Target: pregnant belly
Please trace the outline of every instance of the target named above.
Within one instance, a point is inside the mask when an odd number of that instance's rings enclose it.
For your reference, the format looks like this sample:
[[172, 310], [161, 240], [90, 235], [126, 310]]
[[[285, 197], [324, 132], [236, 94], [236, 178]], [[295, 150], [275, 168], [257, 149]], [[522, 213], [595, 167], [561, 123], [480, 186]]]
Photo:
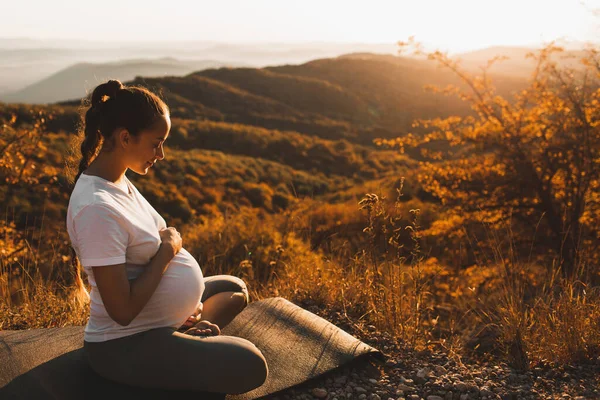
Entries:
[[181, 249], [178, 253], [171, 261], [162, 277], [156, 290], [145, 308], [146, 312], [151, 313], [154, 317], [164, 321], [169, 321], [168, 325], [177, 326], [181, 325], [196, 309], [199, 305], [205, 287], [203, 274], [200, 267], [195, 259], [185, 249]]

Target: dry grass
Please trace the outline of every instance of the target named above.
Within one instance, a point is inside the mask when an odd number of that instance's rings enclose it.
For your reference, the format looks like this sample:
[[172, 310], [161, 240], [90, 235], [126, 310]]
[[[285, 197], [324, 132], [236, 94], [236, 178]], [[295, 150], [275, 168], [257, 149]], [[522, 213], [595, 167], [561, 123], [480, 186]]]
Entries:
[[[307, 198], [282, 214], [275, 215], [247, 208], [232, 217], [213, 217], [190, 224], [182, 230], [185, 247], [198, 259], [205, 275], [232, 274], [246, 279], [253, 300], [274, 296], [282, 296], [298, 303], [309, 302], [344, 314], [350, 323], [365, 322], [395, 335], [414, 347], [443, 350], [458, 358], [464, 354], [495, 353], [506, 358], [516, 368], [527, 369], [532, 362], [574, 363], [594, 359], [600, 347], [600, 292], [586, 280], [583, 267], [575, 279], [566, 282], [540, 265], [521, 263], [511, 254], [504, 256], [490, 227], [488, 240], [498, 249], [489, 262], [463, 269], [450, 268], [422, 253], [418, 209], [407, 210], [400, 200], [401, 187], [398, 198], [391, 202], [381, 196], [369, 193], [359, 202], [322, 206]], [[0, 329], [24, 329], [86, 324], [89, 307], [79, 307], [73, 297], [75, 287], [64, 243], [48, 246], [53, 251], [38, 255], [6, 220], [1, 237], [4, 252], [0, 253]], [[358, 233], [340, 230], [334, 232], [325, 246], [313, 248], [311, 240], [324, 231], [328, 221], [349, 227], [362, 223], [364, 228]], [[46, 268], [39, 268], [39, 259], [45, 260]], [[494, 333], [487, 337], [480, 332]]]

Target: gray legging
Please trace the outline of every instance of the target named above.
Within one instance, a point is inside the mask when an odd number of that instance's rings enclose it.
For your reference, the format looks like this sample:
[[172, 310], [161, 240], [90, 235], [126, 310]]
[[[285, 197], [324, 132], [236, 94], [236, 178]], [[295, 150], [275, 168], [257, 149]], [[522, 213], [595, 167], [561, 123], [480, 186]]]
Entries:
[[[262, 353], [253, 343], [240, 337], [220, 335], [216, 336], [194, 336], [184, 334], [171, 327], [164, 327], [149, 330], [128, 336], [101, 342], [84, 342], [84, 353], [92, 369], [105, 378], [133, 386], [179, 390], [189, 390], [231, 394], [237, 394], [247, 392], [263, 384], [268, 376], [268, 366]], [[244, 293], [249, 301], [247, 287], [242, 279], [229, 275], [216, 275], [205, 278], [205, 290], [202, 297], [202, 301], [215, 294], [226, 291], [239, 291]]]

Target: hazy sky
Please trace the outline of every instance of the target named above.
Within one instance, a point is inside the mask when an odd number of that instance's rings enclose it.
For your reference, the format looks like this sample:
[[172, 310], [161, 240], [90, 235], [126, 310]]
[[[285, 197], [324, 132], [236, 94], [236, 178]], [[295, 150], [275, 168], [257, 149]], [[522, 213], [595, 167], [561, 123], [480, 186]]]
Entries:
[[472, 49], [496, 45], [531, 45], [561, 37], [579, 41], [598, 41], [600, 37], [600, 0], [317, 0], [171, 0], [167, 1], [143, 0], [104, 0], [96, 1], [74, 0], [21, 0], [15, 1], [1, 0], [0, 37], [26, 37], [46, 39], [82, 39], [116, 41], [205, 40], [224, 42], [299, 42], [312, 41], [393, 43], [414, 34], [417, 40], [452, 51]]

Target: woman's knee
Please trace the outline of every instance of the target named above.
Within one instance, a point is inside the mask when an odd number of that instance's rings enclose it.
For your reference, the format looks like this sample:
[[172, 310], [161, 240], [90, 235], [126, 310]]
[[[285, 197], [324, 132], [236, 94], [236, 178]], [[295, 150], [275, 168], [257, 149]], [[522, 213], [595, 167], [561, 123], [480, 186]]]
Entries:
[[206, 287], [205, 292], [202, 297], [202, 301], [205, 301], [206, 299], [214, 294], [221, 292], [230, 291], [243, 293], [246, 299], [246, 306], [250, 301], [247, 285], [243, 279], [232, 275], [213, 275], [215, 276], [204, 277]]
[[245, 304], [246, 306], [249, 302], [249, 295], [248, 288], [246, 282], [242, 279], [238, 277], [233, 277], [236, 283], [238, 284], [239, 288], [239, 292], [244, 295], [245, 300]]
[[237, 308], [238, 312], [241, 312], [248, 304], [248, 299], [246, 294], [242, 292], [236, 292], [231, 296], [236, 308]]
[[252, 343], [244, 339], [246, 345], [239, 358], [236, 365], [239, 369], [239, 371], [236, 375], [235, 383], [230, 385], [228, 393], [234, 394], [238, 394], [247, 392], [261, 386], [267, 379], [269, 371], [267, 362], [261, 351]]
[[269, 368], [265, 359], [261, 352], [260, 355], [256, 355], [247, 360], [244, 369], [240, 372], [244, 379], [240, 379], [237, 387], [232, 388], [231, 394], [237, 394], [249, 392], [249, 391], [261, 386], [266, 381], [269, 374]]
[[255, 347], [256, 351], [253, 360], [254, 360], [254, 364], [253, 368], [254, 374], [253, 374], [256, 380], [255, 384], [257, 385], [256, 387], [260, 386], [266, 381], [269, 372], [268, 368], [268, 364], [263, 354], [259, 349]]
[[240, 310], [244, 308], [248, 305], [250, 301], [248, 289], [247, 284], [241, 278], [230, 275], [229, 274], [228, 278], [231, 282], [235, 283], [237, 286], [234, 297], [236, 297], [240, 303]]

